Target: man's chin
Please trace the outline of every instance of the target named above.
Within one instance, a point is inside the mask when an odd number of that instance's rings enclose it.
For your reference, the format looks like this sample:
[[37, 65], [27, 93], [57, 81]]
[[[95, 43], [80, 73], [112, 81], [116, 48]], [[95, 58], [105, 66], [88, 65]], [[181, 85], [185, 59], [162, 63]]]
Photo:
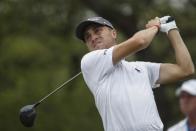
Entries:
[[97, 45], [93, 48], [96, 50], [102, 49], [102, 46], [98, 45]]
[[100, 44], [100, 45], [95, 46], [93, 49], [93, 50], [97, 50], [106, 49], [106, 47], [105, 46]]
[[105, 49], [105, 47], [99, 46], [100, 47], [96, 47], [95, 50], [98, 50]]
[[90, 51], [100, 50], [102, 48], [91, 48]]

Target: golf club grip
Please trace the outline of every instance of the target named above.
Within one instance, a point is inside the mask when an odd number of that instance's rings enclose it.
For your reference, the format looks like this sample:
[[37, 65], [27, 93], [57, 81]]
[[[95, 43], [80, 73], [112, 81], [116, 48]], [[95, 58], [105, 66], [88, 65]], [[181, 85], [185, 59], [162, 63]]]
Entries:
[[172, 22], [170, 21], [174, 21], [174, 19], [171, 15], [166, 22], [167, 23]]

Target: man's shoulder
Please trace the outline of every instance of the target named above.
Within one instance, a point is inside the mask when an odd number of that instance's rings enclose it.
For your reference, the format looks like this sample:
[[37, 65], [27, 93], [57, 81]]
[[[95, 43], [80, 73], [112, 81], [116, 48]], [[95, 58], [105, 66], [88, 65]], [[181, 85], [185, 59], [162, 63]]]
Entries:
[[168, 129], [167, 131], [183, 131], [181, 130], [186, 129], [186, 123], [187, 119], [184, 119], [180, 121], [179, 122]]
[[82, 59], [84, 59], [88, 57], [97, 56], [100, 54], [106, 55], [104, 54], [106, 53], [108, 49], [99, 49], [101, 50], [96, 50], [89, 52], [84, 55]]
[[88, 60], [92, 61], [91, 60], [93, 61], [105, 56], [109, 56], [107, 55], [111, 56], [112, 55], [111, 51], [112, 52], [113, 47], [112, 47], [108, 49], [101, 49], [93, 51], [90, 52], [85, 54], [82, 58], [81, 61], [90, 61]]
[[94, 70], [95, 68], [95, 70], [101, 68], [103, 68], [109, 66], [110, 68], [111, 64], [113, 67], [112, 59], [112, 55], [113, 47], [107, 49], [103, 49], [92, 51], [84, 55], [81, 60], [81, 68], [83, 69], [88, 68], [88, 69], [90, 68]]

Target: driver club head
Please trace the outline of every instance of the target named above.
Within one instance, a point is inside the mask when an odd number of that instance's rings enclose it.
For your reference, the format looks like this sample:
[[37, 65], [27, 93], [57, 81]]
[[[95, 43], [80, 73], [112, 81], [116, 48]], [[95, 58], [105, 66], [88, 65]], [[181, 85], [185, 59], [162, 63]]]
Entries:
[[19, 113], [21, 123], [26, 127], [31, 127], [35, 124], [34, 123], [36, 116], [35, 105], [27, 105], [23, 107], [20, 109], [20, 115]]

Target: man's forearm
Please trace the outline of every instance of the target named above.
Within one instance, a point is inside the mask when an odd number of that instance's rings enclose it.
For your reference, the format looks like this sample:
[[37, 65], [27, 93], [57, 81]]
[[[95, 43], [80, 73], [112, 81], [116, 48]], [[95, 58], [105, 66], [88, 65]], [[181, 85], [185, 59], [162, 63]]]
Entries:
[[142, 30], [138, 32], [132, 37], [125, 41], [115, 46], [113, 53], [113, 62], [114, 64], [118, 62], [120, 60], [131, 54], [135, 53], [149, 46], [149, 45], [158, 31], [158, 28], [155, 26], [152, 27], [144, 30]]
[[194, 72], [194, 67], [191, 57], [187, 48], [184, 43], [184, 41], [183, 41], [179, 32], [177, 29], [175, 29], [170, 31], [169, 30], [168, 37], [174, 49], [176, 60], [176, 64], [185, 71], [185, 73], [189, 74]]
[[144, 44], [146, 47], [150, 44], [157, 33], [159, 29], [157, 26], [153, 26], [144, 30], [143, 31], [140, 35], [139, 33], [139, 37], [140, 37], [144, 40]]

